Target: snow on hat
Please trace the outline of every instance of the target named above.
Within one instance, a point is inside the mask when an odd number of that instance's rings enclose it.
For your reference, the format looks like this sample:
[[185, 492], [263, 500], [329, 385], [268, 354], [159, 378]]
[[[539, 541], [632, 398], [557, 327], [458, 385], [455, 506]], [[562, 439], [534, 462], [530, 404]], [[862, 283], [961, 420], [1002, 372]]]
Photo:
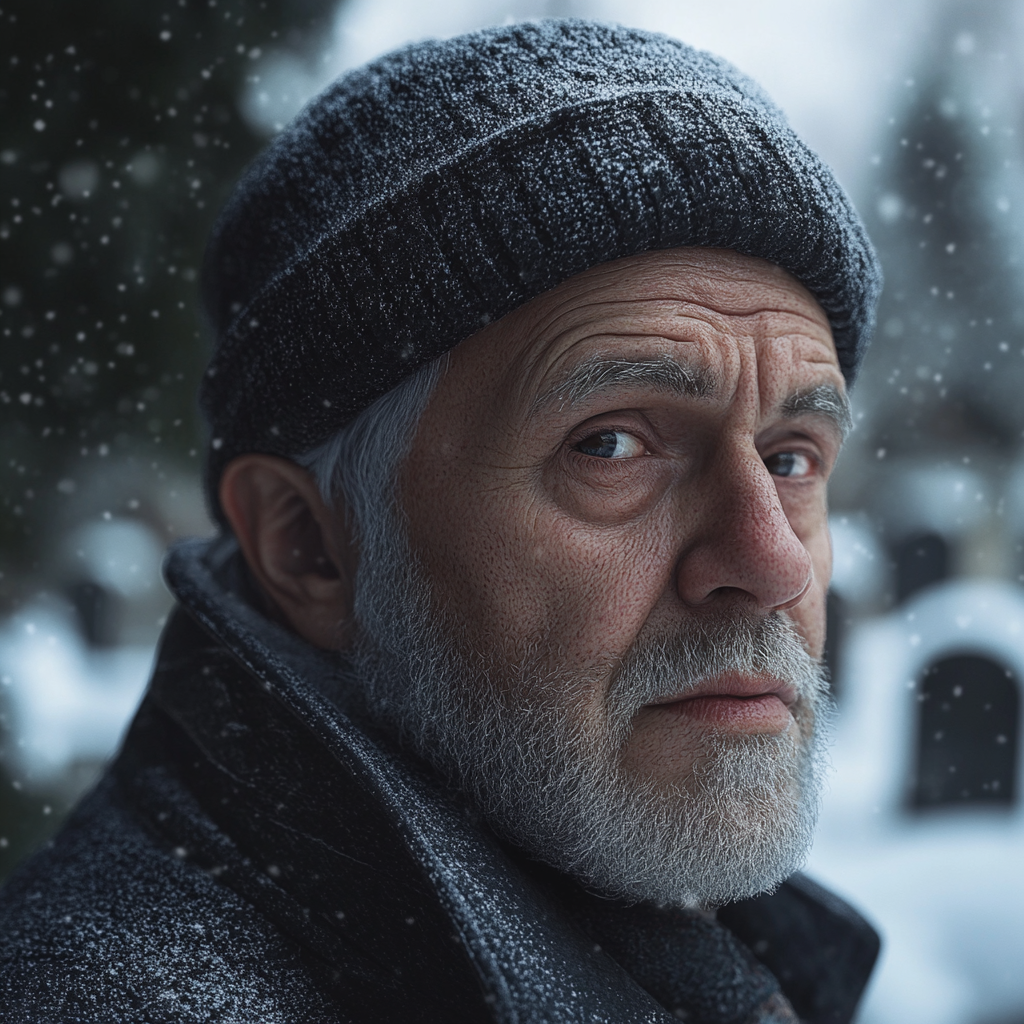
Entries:
[[875, 254], [852, 205], [828, 168], [795, 136], [781, 113], [755, 83], [722, 60], [659, 34], [579, 20], [554, 20], [503, 27], [404, 48], [342, 77], [320, 94], [247, 170], [214, 227], [203, 269], [203, 298], [217, 343], [200, 395], [211, 433], [207, 476], [215, 509], [218, 478], [228, 459], [252, 451], [295, 457], [322, 442], [409, 374], [503, 315], [586, 268], [644, 251], [685, 246], [724, 247], [774, 262], [800, 279], [828, 314], [843, 372], [852, 381], [869, 339], [882, 279]]

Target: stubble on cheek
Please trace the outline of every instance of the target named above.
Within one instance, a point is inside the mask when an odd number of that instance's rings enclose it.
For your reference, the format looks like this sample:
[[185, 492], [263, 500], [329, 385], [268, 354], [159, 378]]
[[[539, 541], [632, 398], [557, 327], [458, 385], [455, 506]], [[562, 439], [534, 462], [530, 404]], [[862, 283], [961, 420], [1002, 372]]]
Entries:
[[634, 777], [648, 779], [655, 783], [683, 785], [690, 776], [695, 763], [701, 758], [702, 750], [706, 745], [706, 731], [691, 722], [666, 723], [659, 719], [658, 712], [642, 707], [635, 716], [630, 733], [621, 748], [620, 762], [623, 770]]

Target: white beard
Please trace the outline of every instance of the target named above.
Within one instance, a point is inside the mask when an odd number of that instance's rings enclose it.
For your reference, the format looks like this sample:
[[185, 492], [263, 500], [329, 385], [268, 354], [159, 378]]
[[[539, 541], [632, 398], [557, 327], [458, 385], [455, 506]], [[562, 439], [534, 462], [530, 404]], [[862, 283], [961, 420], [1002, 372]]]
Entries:
[[[383, 550], [364, 550], [356, 601], [358, 635], [354, 655], [371, 714], [462, 790], [495, 831], [521, 849], [606, 895], [675, 906], [715, 906], [770, 890], [800, 866], [810, 846], [827, 762], [823, 737], [830, 706], [820, 665], [806, 652], [790, 620], [779, 613], [763, 619], [702, 619], [669, 642], [639, 638], [618, 670], [608, 697], [596, 708], [592, 699], [598, 682], [545, 664], [545, 651], [467, 653], [458, 626], [433, 606], [430, 586], [397, 531], [376, 530], [377, 539], [391, 535]], [[792, 709], [801, 735], [710, 736], [701, 743], [690, 775], [680, 784], [667, 786], [623, 767], [622, 753], [635, 713], [646, 704], [728, 671], [768, 673], [793, 685], [799, 697]]]

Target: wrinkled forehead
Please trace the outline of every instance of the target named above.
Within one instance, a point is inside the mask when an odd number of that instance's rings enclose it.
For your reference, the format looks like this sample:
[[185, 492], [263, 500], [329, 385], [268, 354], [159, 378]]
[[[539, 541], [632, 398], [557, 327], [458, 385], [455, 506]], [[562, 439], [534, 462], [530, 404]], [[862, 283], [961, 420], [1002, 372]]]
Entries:
[[684, 247], [648, 252], [598, 265], [576, 275], [510, 314], [509, 320], [518, 317], [539, 322], [576, 302], [596, 301], [603, 297], [618, 301], [633, 299], [672, 299], [700, 304], [725, 315], [744, 316], [771, 309], [803, 315], [830, 332], [828, 317], [815, 298], [797, 278], [776, 264], [731, 250], [693, 247]]
[[841, 377], [828, 317], [814, 297], [795, 277], [773, 263], [727, 250], [689, 248], [651, 252], [591, 268], [529, 302], [453, 349], [451, 364], [493, 362], [493, 373], [506, 376], [506, 384], [527, 395], [540, 395], [574, 365], [606, 348], [625, 355], [631, 350], [650, 353], [652, 345], [679, 352], [681, 342], [696, 342], [680, 360], [700, 363], [702, 339], [743, 336], [758, 342], [780, 337], [793, 338], [804, 358], [814, 363], [830, 363]]

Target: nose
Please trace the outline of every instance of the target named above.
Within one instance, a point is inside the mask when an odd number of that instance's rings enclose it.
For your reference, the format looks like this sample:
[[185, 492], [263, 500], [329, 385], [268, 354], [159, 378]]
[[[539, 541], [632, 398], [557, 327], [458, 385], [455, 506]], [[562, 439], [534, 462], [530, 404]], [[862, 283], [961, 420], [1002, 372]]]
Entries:
[[810, 554], [792, 528], [779, 497], [775, 481], [752, 445], [747, 451], [723, 452], [709, 468], [698, 513], [699, 521], [679, 559], [676, 570], [676, 587], [681, 600], [694, 608], [725, 597], [740, 597], [762, 614], [796, 605], [810, 588], [814, 573]]

